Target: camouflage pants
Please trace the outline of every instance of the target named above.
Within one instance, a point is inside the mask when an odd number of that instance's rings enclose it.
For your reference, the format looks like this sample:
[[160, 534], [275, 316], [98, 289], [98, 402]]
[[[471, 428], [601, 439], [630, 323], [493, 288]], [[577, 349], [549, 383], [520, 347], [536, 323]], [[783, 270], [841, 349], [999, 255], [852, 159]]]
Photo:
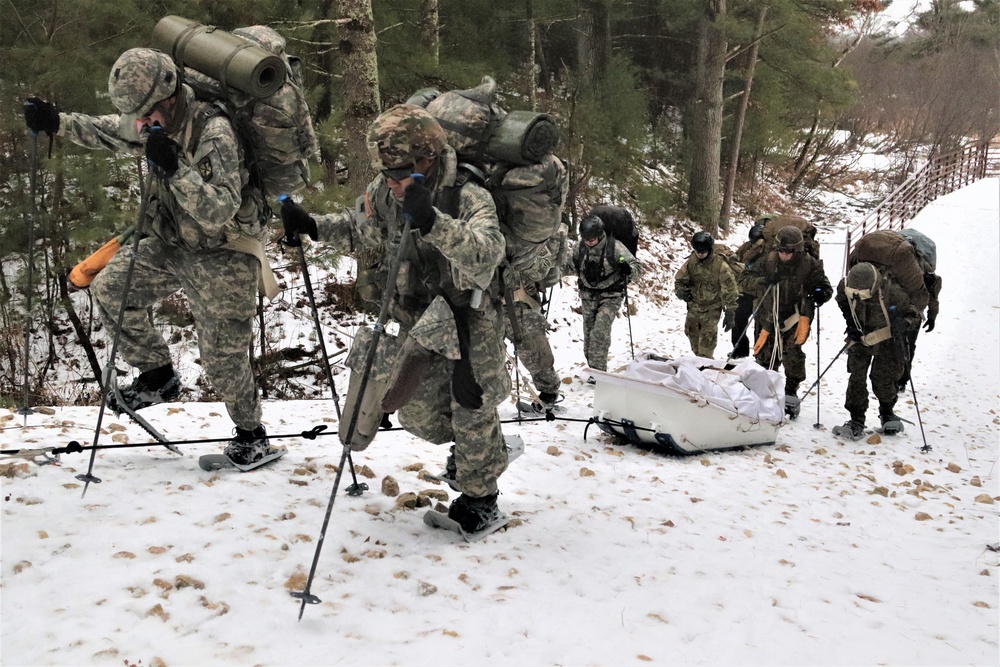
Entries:
[[540, 393], [557, 393], [560, 385], [560, 379], [554, 369], [554, 357], [547, 336], [547, 321], [543, 315], [524, 302], [515, 302], [514, 307], [515, 311], [513, 315], [516, 319], [520, 336], [516, 338], [509, 316], [505, 314], [506, 337], [514, 343], [516, 354], [530, 374], [536, 390]]
[[721, 306], [704, 310], [689, 307], [685, 321], [685, 332], [691, 345], [692, 351], [695, 355], [708, 358], [713, 358], [715, 348], [717, 344], [719, 324], [722, 311]]
[[147, 307], [183, 289], [194, 317], [202, 366], [215, 392], [222, 398], [234, 423], [241, 428], [251, 430], [260, 424], [261, 408], [256, 384], [251, 371], [249, 355], [260, 265], [254, 256], [230, 250], [191, 251], [167, 245], [150, 236], [140, 242], [130, 285], [125, 283], [132, 251], [131, 245], [121, 248], [93, 282], [91, 288], [109, 335], [115, 335], [123, 292], [128, 288], [128, 298], [119, 339], [119, 349], [124, 360], [142, 372], [172, 363], [168, 346], [147, 315]]
[[903, 363], [895, 339], [889, 339], [870, 348], [857, 342], [849, 347], [847, 363], [849, 376], [845, 405], [852, 420], [864, 424], [869, 403], [869, 395], [866, 376], [870, 374], [872, 389], [879, 403], [880, 415], [892, 413], [897, 400], [897, 384], [903, 369]]
[[509, 395], [510, 379], [506, 369], [502, 327], [499, 311], [488, 307], [483, 312], [475, 313], [470, 324], [470, 352], [475, 378], [483, 389], [483, 405], [478, 411], [461, 407], [453, 397], [451, 385], [452, 374], [455, 363], [439, 355], [433, 355], [429, 367], [412, 398], [399, 412], [400, 424], [409, 432], [432, 443], [441, 444], [454, 441], [458, 485], [466, 495], [480, 497], [497, 493], [497, 480], [507, 467], [507, 455], [496, 407]]
[[584, 352], [589, 367], [598, 370], [606, 371], [608, 354], [611, 341], [611, 328], [624, 299], [624, 292], [604, 291], [598, 292], [581, 290], [581, 295], [584, 337]]
[[903, 359], [903, 371], [897, 385], [908, 385], [910, 381], [912, 367], [916, 346], [917, 339], [921, 329], [918, 327], [906, 334], [907, 357]]
[[741, 293], [738, 299], [735, 314], [735, 319], [734, 326], [731, 332], [731, 339], [733, 346], [733, 351], [732, 356], [735, 358], [743, 358], [749, 356], [750, 352], [750, 341], [746, 331], [750, 318], [753, 313], [754, 302], [754, 298], [751, 294]]
[[800, 385], [806, 379], [806, 358], [802, 347], [794, 343], [795, 327], [782, 334], [782, 354], [775, 354], [775, 336], [771, 334], [755, 358], [758, 364], [770, 370], [776, 370], [783, 365], [785, 369], [785, 395], [795, 395]]

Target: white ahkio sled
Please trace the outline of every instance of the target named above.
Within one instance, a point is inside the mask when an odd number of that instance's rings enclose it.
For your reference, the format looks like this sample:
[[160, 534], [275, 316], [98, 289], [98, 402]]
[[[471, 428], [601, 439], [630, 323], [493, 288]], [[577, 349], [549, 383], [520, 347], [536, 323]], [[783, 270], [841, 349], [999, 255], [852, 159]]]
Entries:
[[766, 370], [751, 359], [728, 365], [726, 361], [690, 356], [671, 360], [648, 353], [637, 358], [618, 374], [587, 369], [595, 379], [594, 414], [593, 422], [605, 432], [623, 437], [635, 445], [682, 455], [752, 446], [774, 444], [779, 427], [785, 422], [784, 377], [779, 372]]

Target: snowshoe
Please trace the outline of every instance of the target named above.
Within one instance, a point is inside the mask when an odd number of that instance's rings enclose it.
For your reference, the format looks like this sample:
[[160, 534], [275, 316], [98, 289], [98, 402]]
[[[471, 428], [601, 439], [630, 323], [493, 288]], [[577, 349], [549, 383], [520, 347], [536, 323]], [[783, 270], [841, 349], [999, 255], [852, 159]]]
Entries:
[[563, 410], [557, 404], [564, 400], [564, 395], [557, 393], [542, 392], [538, 395], [538, 399], [530, 402], [521, 400], [517, 401], [516, 405], [519, 412], [524, 413], [535, 413], [541, 415], [545, 415], [551, 412], [557, 412]]
[[113, 386], [107, 396], [107, 405], [115, 414], [120, 416], [124, 412], [131, 413], [150, 406], [171, 401], [178, 397], [180, 393], [180, 382], [177, 376], [173, 375], [162, 385], [158, 387], [150, 387], [139, 375], [128, 385], [123, 387]]
[[854, 441], [861, 439], [865, 433], [865, 427], [862, 423], [851, 420], [840, 426], [835, 426], [832, 430], [833, 435]]
[[433, 510], [428, 510], [423, 517], [424, 523], [430, 527], [448, 530], [459, 535], [467, 542], [476, 542], [497, 531], [507, 526], [511, 518], [500, 512], [494, 521], [479, 531], [472, 533], [464, 531], [459, 523], [446, 514]]

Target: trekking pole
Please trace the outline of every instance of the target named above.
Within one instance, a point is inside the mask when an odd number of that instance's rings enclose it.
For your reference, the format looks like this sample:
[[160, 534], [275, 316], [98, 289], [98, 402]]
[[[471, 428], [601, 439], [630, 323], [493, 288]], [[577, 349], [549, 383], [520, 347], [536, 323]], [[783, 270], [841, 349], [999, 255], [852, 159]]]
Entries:
[[96, 447], [101, 433], [101, 428], [107, 405], [108, 395], [108, 383], [114, 367], [130, 290], [140, 241], [143, 235], [150, 192], [154, 176], [152, 163], [147, 163], [147, 171], [141, 193], [141, 201], [136, 223], [129, 263], [127, 268], [114, 337], [109, 355], [109, 359], [100, 382], [102, 397], [95, 429], [93, 443], [87, 472], [76, 476], [77, 479], [85, 482], [84, 488], [81, 498], [85, 496], [91, 482], [100, 483], [101, 479], [92, 474], [97, 451]]
[[810, 394], [813, 388], [817, 386], [822, 378], [843, 352], [849, 348], [849, 347], [854, 341], [848, 340], [838, 352], [818, 377], [817, 379], [802, 396], [802, 400]]
[[[339, 423], [341, 419], [341, 411], [339, 403], [339, 395], [337, 391], [325, 342], [321, 323], [303, 247], [299, 240], [298, 249], [299, 260], [302, 268], [304, 283], [316, 331], [325, 371], [327, 375], [334, 402], [336, 416]], [[348, 447], [347, 454], [347, 461], [349, 465], [353, 482], [345, 491], [352, 496], [360, 496], [369, 486], [365, 483], [359, 483], [357, 477], [352, 457]], [[287, 194], [278, 198], [282, 203], [290, 198]]]
[[628, 323], [631, 355], [634, 361], [635, 358], [632, 329], [628, 295], [628, 280], [625, 281], [624, 296], [624, 300], [627, 319]]
[[32, 132], [32, 143], [31, 160], [29, 180], [30, 184], [30, 216], [28, 220], [28, 246], [24, 343], [23, 393], [22, 406], [16, 413], [24, 415], [24, 424], [27, 425], [27, 416], [35, 412], [28, 406], [29, 398], [29, 372], [31, 329], [31, 318], [33, 287], [34, 228], [37, 214], [36, 197], [37, 168], [38, 158], [37, 133]]
[[[311, 593], [311, 588], [324, 542], [337, 492], [356, 429], [357, 423], [380, 339], [384, 331], [390, 305], [394, 298], [396, 290], [396, 281], [401, 263], [411, 232], [412, 217], [404, 214], [404, 223], [398, 249], [389, 270], [384, 293], [371, 342], [367, 351], [359, 385], [358, 397], [354, 404], [347, 431], [339, 466], [336, 475], [305, 587], [302, 591], [292, 591], [290, 596], [302, 600], [298, 617], [300, 622], [307, 604], [318, 604], [322, 600]], [[419, 174], [413, 174], [414, 180], [419, 183], [424, 177]]]
[[901, 346], [904, 360], [906, 367], [910, 369], [910, 373], [909, 382], [920, 429], [923, 443], [920, 451], [926, 453], [933, 451], [927, 440], [922, 421], [922, 417], [920, 411], [918, 402], [912, 377], [912, 360], [910, 359], [908, 342], [904, 340]]
[[[817, 363], [817, 371], [819, 374], [820, 358], [820, 337], [821, 332], [820, 319], [820, 314], [821, 308], [817, 305], [816, 312], [816, 331]], [[813, 425], [815, 429], [820, 430], [824, 428], [820, 420], [820, 401], [821, 387], [819, 384], [819, 380], [817, 378], [817, 401], [816, 412], [817, 416], [816, 423]]]

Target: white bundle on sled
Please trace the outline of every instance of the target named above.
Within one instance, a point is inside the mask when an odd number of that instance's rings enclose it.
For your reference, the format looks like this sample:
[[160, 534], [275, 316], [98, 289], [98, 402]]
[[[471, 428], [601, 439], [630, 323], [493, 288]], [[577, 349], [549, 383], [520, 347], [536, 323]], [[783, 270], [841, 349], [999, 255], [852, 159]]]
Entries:
[[635, 444], [643, 443], [657, 445], [677, 453], [687, 453], [773, 443], [784, 416], [784, 378], [779, 372], [766, 370], [750, 358], [727, 370], [723, 361], [691, 356], [670, 360], [647, 354], [639, 357], [620, 373], [590, 371], [596, 379], [594, 405], [596, 423], [604, 431], [624, 436]]

